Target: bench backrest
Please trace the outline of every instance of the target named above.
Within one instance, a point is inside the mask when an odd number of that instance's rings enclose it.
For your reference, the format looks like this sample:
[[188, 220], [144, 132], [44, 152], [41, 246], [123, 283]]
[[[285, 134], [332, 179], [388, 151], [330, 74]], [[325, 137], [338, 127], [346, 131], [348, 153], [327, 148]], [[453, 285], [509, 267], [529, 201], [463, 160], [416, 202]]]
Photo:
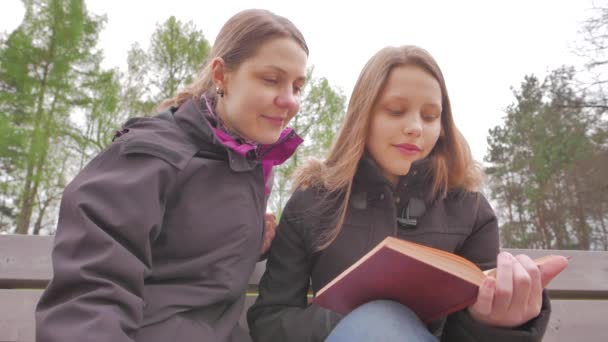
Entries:
[[[524, 250], [506, 249], [515, 254], [524, 253], [534, 257], [550, 254], [558, 254], [572, 257], [569, 267], [547, 286], [552, 299], [553, 311], [549, 328], [544, 341], [568, 341], [585, 335], [585, 341], [604, 341], [608, 335], [605, 320], [608, 313], [608, 252], [587, 251]], [[52, 237], [44, 236], [0, 235], [0, 341], [15, 342], [26, 342], [34, 341], [34, 308], [44, 288], [52, 276], [51, 257]], [[266, 266], [262, 262], [257, 265], [249, 282], [250, 286], [247, 299], [247, 307], [254, 302], [257, 294], [257, 286]], [[241, 324], [245, 325], [245, 311], [241, 318]]]

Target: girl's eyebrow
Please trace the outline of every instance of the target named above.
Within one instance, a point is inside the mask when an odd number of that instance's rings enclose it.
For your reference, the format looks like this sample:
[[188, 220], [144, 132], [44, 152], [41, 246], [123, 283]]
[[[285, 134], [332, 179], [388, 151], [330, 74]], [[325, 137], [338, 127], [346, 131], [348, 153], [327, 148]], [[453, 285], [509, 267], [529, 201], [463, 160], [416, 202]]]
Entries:
[[[396, 93], [397, 94], [390, 94], [384, 98], [384, 101], [394, 101], [396, 100], [401, 101], [406, 103], [410, 103], [410, 100], [406, 97], [400, 94]], [[432, 102], [428, 102], [424, 103], [424, 106], [431, 106], [435, 107], [440, 110], [442, 109], [442, 105], [440, 103]]]

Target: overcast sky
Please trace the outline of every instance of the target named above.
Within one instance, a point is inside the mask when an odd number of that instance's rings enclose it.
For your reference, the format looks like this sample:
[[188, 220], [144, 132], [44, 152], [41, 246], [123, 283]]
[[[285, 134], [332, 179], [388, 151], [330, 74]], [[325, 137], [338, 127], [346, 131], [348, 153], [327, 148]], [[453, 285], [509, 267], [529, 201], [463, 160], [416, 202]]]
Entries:
[[[190, 0], [152, 1], [148, 0], [87, 0], [88, 9], [95, 14], [107, 14], [107, 25], [101, 34], [99, 47], [105, 52], [105, 67], [125, 67], [127, 52], [133, 42], [138, 42], [146, 48], [156, 24], [162, 22], [172, 15], [183, 21], [193, 21], [212, 44], [223, 22], [238, 11], [247, 8], [264, 8], [291, 19], [304, 34], [310, 49], [309, 64], [314, 65], [316, 76], [326, 77], [332, 84], [341, 88], [348, 98], [363, 65], [376, 51], [387, 45], [416, 44], [430, 51], [437, 60], [444, 73], [452, 102], [456, 122], [471, 145], [475, 158], [481, 161], [486, 152], [486, 137], [488, 129], [501, 123], [505, 107], [514, 101], [510, 87], [519, 85], [525, 75], [533, 73], [543, 78], [551, 70], [565, 64], [581, 66], [583, 61], [574, 54], [582, 21], [591, 14], [592, 0], [580, 0], [440, 1], [431, 0], [315, 1], [259, 0], [255, 1], [233, 0], [196, 1]], [[12, 30], [21, 21], [23, 10], [20, 0], [1, 0], [0, 31]]]

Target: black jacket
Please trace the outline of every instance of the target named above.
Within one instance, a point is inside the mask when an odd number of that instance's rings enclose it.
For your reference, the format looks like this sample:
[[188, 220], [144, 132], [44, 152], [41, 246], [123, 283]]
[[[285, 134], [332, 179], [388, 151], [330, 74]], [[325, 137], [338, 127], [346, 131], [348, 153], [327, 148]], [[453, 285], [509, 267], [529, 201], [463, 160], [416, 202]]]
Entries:
[[[365, 157], [360, 163], [354, 182], [352, 194], [343, 228], [333, 243], [322, 252], [314, 252], [315, 242], [321, 234], [332, 226], [332, 218], [336, 208], [328, 206], [323, 192], [311, 188], [295, 192], [287, 204], [280, 221], [277, 234], [270, 250], [266, 271], [260, 283], [259, 297], [248, 313], [248, 322], [253, 339], [258, 342], [280, 341], [303, 342], [324, 340], [342, 317], [338, 314], [313, 304], [308, 306], [307, 294], [311, 285], [314, 294], [386, 237], [393, 236], [458, 254], [472, 261], [482, 269], [494, 268], [499, 250], [498, 229], [495, 214], [486, 199], [481, 194], [462, 191], [451, 191], [442, 199], [433, 198], [430, 189], [431, 180], [428, 174], [428, 161], [415, 162], [407, 176], [403, 177], [396, 188], [387, 183], [375, 163]], [[443, 341], [540, 341], [548, 323], [550, 311], [549, 300], [545, 295], [541, 315], [517, 329], [493, 328], [474, 321], [465, 310], [453, 314], [448, 317], [430, 324], [429, 329]], [[424, 203], [423, 215], [416, 218], [416, 226], [401, 226], [396, 222], [410, 202]]]
[[54, 276], [37, 306], [36, 319], [37, 342], [74, 341], [152, 342], [181, 341], [243, 342], [250, 341], [249, 334], [238, 325], [250, 276], [260, 256], [266, 199], [262, 166], [257, 160], [242, 156], [218, 142], [199, 103], [188, 101], [175, 112], [173, 121], [159, 117], [130, 120], [119, 138], [105, 151], [92, 160], [66, 188], [63, 195], [52, 257]]

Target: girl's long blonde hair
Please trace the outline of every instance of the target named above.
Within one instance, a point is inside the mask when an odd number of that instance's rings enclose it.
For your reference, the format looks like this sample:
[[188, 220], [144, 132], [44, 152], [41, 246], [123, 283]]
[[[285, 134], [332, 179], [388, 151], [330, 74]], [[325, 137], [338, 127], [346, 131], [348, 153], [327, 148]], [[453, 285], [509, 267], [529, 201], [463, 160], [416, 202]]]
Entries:
[[[205, 64], [197, 78], [173, 97], [162, 101], [158, 109], [162, 110], [173, 106], [178, 107], [189, 99], [200, 98], [202, 94], [213, 88], [214, 84], [211, 75], [211, 63], [215, 57], [219, 57], [223, 59], [225, 67], [229, 70], [235, 70], [246, 60], [256, 54], [261, 45], [273, 39], [287, 37], [294, 39], [308, 55], [309, 51], [304, 37], [292, 22], [285, 18], [266, 10], [251, 9], [239, 12], [230, 18], [223, 26], [218, 34]], [[215, 92], [209, 92], [209, 96], [216, 97]]]
[[429, 156], [431, 160], [432, 190], [435, 196], [445, 196], [448, 191], [454, 188], [461, 188], [471, 191], [477, 190], [482, 180], [481, 168], [473, 159], [467, 142], [454, 124], [449, 97], [442, 72], [433, 57], [425, 50], [415, 46], [385, 47], [370, 59], [361, 72], [353, 90], [343, 124], [324, 161], [312, 160], [294, 172], [294, 189], [304, 189], [311, 187], [321, 189], [330, 194], [335, 194], [330, 198], [337, 199], [342, 203], [325, 204], [339, 209], [335, 212], [334, 229], [324, 230], [318, 238], [318, 250], [323, 249], [329, 245], [339, 233], [343, 224], [351, 194], [353, 181], [359, 162], [363, 156], [374, 107], [384, 89], [390, 73], [397, 66], [414, 65], [425, 70], [438, 81], [442, 94], [442, 103], [441, 124], [443, 132]]

